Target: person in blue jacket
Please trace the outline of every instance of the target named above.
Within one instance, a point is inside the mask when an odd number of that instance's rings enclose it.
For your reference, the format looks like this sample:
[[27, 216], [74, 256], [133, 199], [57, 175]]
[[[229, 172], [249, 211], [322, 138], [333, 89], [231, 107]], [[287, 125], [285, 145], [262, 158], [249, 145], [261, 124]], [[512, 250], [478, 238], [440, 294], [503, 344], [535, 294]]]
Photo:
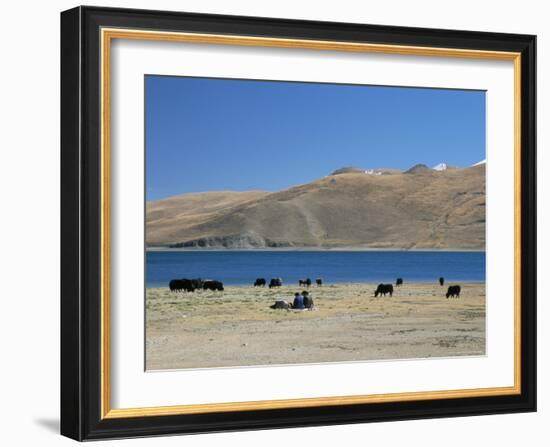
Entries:
[[295, 293], [295, 295], [293, 303], [293, 309], [304, 309], [304, 300], [303, 296], [299, 293]]

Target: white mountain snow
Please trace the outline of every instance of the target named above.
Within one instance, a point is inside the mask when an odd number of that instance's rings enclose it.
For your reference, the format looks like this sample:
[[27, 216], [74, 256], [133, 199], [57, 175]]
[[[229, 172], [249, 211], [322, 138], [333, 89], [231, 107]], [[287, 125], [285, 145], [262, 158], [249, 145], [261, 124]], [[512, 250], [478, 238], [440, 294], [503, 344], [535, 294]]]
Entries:
[[443, 171], [447, 169], [448, 167], [446, 163], [440, 163], [438, 164], [431, 169], [438, 171]]
[[472, 165], [472, 166], [476, 166], [484, 164], [486, 164], [486, 159], [482, 160]]
[[372, 175], [380, 175], [383, 174], [379, 171], [376, 171], [372, 169], [367, 169], [369, 170], [365, 170], [365, 174]]

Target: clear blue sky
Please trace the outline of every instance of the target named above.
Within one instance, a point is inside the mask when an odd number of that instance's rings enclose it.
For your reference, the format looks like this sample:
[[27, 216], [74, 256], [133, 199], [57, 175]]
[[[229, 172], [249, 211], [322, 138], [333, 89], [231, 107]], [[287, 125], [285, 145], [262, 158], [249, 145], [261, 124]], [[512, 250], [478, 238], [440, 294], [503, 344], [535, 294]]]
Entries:
[[468, 166], [485, 158], [485, 92], [456, 90], [281, 82], [156, 76], [147, 74], [145, 81], [146, 114], [146, 189], [147, 201], [183, 193], [225, 190], [278, 190], [317, 179], [342, 166], [355, 166], [367, 169], [384, 167], [406, 169], [418, 163], [432, 166], [442, 162], [455, 166]]

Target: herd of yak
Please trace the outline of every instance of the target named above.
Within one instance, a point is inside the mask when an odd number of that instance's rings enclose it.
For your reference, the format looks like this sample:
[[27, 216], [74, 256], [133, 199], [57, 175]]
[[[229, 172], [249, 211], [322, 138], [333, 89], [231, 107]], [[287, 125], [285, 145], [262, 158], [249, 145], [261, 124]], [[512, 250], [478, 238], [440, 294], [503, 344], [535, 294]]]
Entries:
[[[382, 296], [390, 295], [390, 298], [393, 294], [394, 288], [392, 284], [379, 284], [375, 292], [375, 297]], [[448, 287], [446, 295], [446, 298], [459, 298], [460, 296], [461, 289], [460, 285], [453, 285]], [[397, 278], [396, 283], [396, 287], [403, 286], [403, 278]], [[440, 286], [444, 286], [444, 278], [440, 276], [439, 281]]]
[[[175, 292], [181, 291], [192, 292], [196, 290], [224, 291], [223, 282], [216, 280], [188, 279], [175, 279], [170, 281], [169, 286], [170, 291]], [[392, 296], [394, 291], [394, 286], [391, 284], [379, 284], [374, 293], [375, 297], [388, 295]], [[460, 285], [452, 285], [447, 288], [446, 298], [459, 298], [461, 290]], [[281, 287], [283, 283], [282, 278], [271, 278], [268, 288]], [[265, 278], [257, 278], [254, 283], [254, 287], [264, 287], [268, 284]], [[311, 287], [312, 283], [312, 279], [308, 278], [298, 280], [299, 286]], [[396, 287], [403, 286], [403, 278], [397, 278], [396, 283]], [[315, 282], [318, 287], [322, 286], [323, 282], [321, 278], [317, 278]], [[440, 286], [444, 285], [444, 278], [440, 276], [439, 281]]]
[[175, 292], [181, 291], [192, 292], [196, 290], [204, 290], [223, 291], [224, 289], [222, 281], [213, 280], [191, 279], [175, 279], [170, 281], [169, 286], [170, 291]]

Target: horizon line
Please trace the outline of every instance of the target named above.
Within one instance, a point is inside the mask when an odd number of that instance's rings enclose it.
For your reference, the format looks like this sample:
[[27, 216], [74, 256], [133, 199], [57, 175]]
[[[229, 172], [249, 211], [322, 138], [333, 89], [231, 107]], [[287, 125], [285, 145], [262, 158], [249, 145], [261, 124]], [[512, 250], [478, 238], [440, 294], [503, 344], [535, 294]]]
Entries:
[[[186, 195], [216, 193], [266, 193], [270, 194], [285, 191], [308, 184], [327, 177], [349, 174], [358, 174], [363, 173], [366, 175], [383, 175], [383, 171], [390, 171], [388, 170], [399, 171], [398, 174], [403, 174], [416, 167], [425, 167], [436, 172], [441, 172], [448, 169], [452, 170], [469, 169], [486, 163], [486, 159], [482, 160], [469, 166], [450, 166], [443, 162], [439, 163], [432, 167], [422, 163], [415, 164], [406, 170], [398, 168], [379, 168], [365, 169], [352, 166], [345, 166], [335, 169], [330, 173], [313, 179], [304, 183], [290, 185], [282, 189], [274, 190], [256, 188], [250, 189], [222, 189], [195, 191], [190, 191], [173, 194], [153, 199], [147, 199], [147, 191], [145, 194], [146, 198], [145, 202], [148, 203], [174, 198]], [[335, 174], [338, 170], [351, 169], [356, 171], [344, 172]], [[434, 169], [441, 165], [446, 165], [445, 169], [442, 170]], [[395, 174], [385, 174], [388, 175], [397, 175]]]

